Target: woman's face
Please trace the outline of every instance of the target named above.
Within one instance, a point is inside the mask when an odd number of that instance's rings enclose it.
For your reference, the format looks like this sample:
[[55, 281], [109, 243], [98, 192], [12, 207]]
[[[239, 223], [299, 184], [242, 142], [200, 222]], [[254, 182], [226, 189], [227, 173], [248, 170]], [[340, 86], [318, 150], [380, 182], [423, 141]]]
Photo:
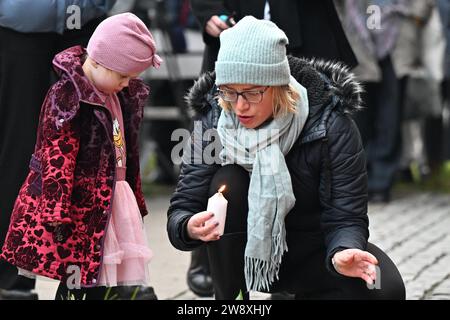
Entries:
[[110, 94], [119, 92], [124, 88], [128, 86], [130, 80], [139, 76], [139, 73], [135, 74], [122, 74], [112, 70], [106, 68], [98, 64], [93, 61], [90, 68], [90, 76], [88, 76], [98, 90], [106, 94]]
[[255, 85], [235, 84], [227, 84], [220, 87], [221, 90], [225, 90], [234, 91], [239, 93], [246, 92], [250, 92], [251, 95], [259, 93], [256, 92], [262, 92], [262, 100], [258, 103], [249, 103], [242, 95], [238, 95], [237, 102], [230, 102], [234, 112], [242, 125], [249, 129], [257, 128], [267, 120], [273, 116], [272, 93], [272, 87]]

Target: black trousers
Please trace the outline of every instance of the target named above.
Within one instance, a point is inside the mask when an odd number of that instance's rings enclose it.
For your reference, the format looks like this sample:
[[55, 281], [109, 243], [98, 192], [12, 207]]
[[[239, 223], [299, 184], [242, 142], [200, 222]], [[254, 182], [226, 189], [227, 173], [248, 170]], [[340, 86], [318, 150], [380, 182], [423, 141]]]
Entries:
[[[427, 157], [432, 172], [436, 172], [444, 161], [450, 159], [450, 132], [448, 123], [445, 122], [442, 116], [435, 117], [430, 117], [425, 120], [425, 140], [424, 140]], [[441, 89], [442, 91], [442, 99], [444, 103], [444, 107], [449, 108], [450, 104], [450, 79], [446, 78], [442, 83]]]
[[[448, 122], [447, 122], [443, 130], [443, 159], [448, 160], [450, 160], [450, 126]], [[444, 80], [442, 87], [443, 85], [442, 91], [443, 89], [443, 99], [448, 112], [450, 112], [450, 79], [449, 77]]]
[[[270, 292], [286, 291], [295, 294], [296, 299], [351, 299], [384, 300], [405, 299], [405, 288], [399, 271], [387, 255], [380, 249], [374, 245], [369, 243], [367, 249], [379, 260], [378, 282], [370, 289], [362, 279], [335, 275], [328, 271], [325, 266], [326, 249], [315, 251], [306, 257], [301, 258], [294, 252], [285, 253], [279, 275], [279, 281], [272, 286]], [[210, 260], [211, 271], [217, 299], [235, 299], [239, 291], [245, 291], [244, 270], [244, 253], [246, 241], [248, 204], [247, 199], [249, 180], [249, 175], [245, 170], [236, 165], [229, 165], [221, 168], [213, 177], [209, 193], [214, 194], [221, 185], [226, 184], [228, 192], [223, 193], [228, 202], [225, 233], [220, 240], [209, 242], [207, 246]], [[307, 242], [302, 246], [309, 246]]]
[[[35, 143], [40, 110], [47, 91], [55, 77], [52, 70], [52, 60], [55, 54], [69, 47], [76, 45], [86, 46], [90, 36], [101, 21], [103, 17], [91, 21], [79, 30], [70, 30], [61, 35], [54, 33], [20, 33], [7, 28], [0, 27], [0, 246], [2, 246], [9, 226], [10, 217], [17, 194], [28, 173], [28, 166]], [[34, 280], [17, 276], [17, 269], [1, 260], [0, 263], [0, 288], [6, 289], [29, 290], [34, 288]]]
[[382, 81], [375, 83], [364, 83], [365, 91], [363, 98], [366, 108], [356, 113], [354, 117], [360, 131], [367, 157], [368, 181], [368, 186], [369, 192], [377, 192], [390, 191], [394, 181], [395, 174], [397, 170], [400, 157], [401, 133], [401, 111], [399, 97], [400, 85], [395, 73], [390, 57], [389, 56], [378, 62], [382, 73]]

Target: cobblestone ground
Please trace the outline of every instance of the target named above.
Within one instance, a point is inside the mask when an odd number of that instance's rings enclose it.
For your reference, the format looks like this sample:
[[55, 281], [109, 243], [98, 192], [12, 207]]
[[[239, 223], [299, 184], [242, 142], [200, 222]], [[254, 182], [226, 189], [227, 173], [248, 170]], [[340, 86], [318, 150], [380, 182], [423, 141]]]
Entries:
[[427, 193], [425, 194], [409, 195], [394, 201], [390, 205], [378, 206], [371, 206], [369, 210], [371, 236], [369, 240], [384, 250], [397, 265], [405, 282], [407, 299], [450, 299], [450, 195], [435, 195]]

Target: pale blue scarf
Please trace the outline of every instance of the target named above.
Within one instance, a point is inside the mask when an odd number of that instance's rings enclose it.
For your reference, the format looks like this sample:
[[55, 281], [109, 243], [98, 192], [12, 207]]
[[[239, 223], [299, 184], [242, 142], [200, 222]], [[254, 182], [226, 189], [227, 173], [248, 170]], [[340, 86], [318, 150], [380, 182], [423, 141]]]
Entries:
[[246, 169], [251, 175], [248, 196], [249, 210], [248, 214], [247, 241], [245, 252], [245, 274], [247, 290], [268, 290], [271, 284], [278, 278], [278, 274], [283, 254], [287, 250], [285, 220], [287, 213], [294, 207], [295, 203], [290, 175], [284, 157], [290, 150], [299, 137], [307, 118], [309, 109], [306, 89], [302, 86], [291, 76], [290, 83], [300, 94], [300, 99], [295, 113], [290, 113], [276, 118], [256, 130], [246, 128], [241, 125], [234, 112], [223, 111], [218, 122], [218, 133], [222, 144], [224, 148], [219, 155], [223, 165], [237, 164]]

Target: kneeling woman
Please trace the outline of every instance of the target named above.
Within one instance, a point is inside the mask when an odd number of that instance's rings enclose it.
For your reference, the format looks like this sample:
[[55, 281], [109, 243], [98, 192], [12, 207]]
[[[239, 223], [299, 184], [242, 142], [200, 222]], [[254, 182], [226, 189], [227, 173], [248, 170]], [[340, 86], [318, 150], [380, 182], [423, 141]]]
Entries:
[[[235, 299], [241, 291], [246, 298], [250, 290], [269, 292], [289, 292], [299, 299], [405, 299], [405, 289], [401, 276], [393, 263], [383, 251], [368, 242], [367, 181], [364, 154], [359, 133], [349, 114], [360, 107], [360, 88], [346, 69], [339, 65], [286, 57], [287, 37], [273, 22], [247, 17], [220, 35], [221, 45], [214, 74], [206, 74], [192, 87], [188, 98], [202, 123], [202, 130], [216, 128], [223, 148], [218, 157], [218, 164], [198, 163], [184, 156], [181, 174], [168, 213], [168, 230], [170, 241], [179, 250], [190, 250], [206, 244], [217, 299]], [[229, 200], [224, 234], [220, 237], [214, 222], [213, 213], [205, 211], [208, 199], [222, 184], [227, 186], [224, 196]], [[202, 150], [208, 146], [208, 141], [191, 140], [193, 150]]]

